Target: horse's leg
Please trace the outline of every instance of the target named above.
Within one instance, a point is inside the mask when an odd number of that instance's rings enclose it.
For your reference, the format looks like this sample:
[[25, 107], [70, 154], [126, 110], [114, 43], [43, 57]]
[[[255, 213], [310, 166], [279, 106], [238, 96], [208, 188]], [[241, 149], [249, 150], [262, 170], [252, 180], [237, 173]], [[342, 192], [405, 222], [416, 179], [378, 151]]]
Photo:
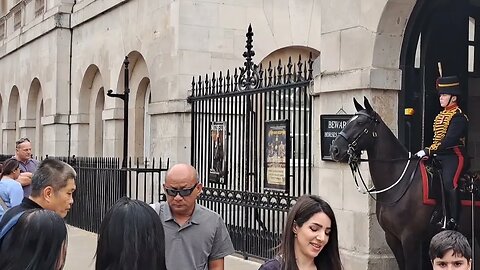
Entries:
[[405, 270], [405, 264], [404, 255], [401, 242], [397, 237], [390, 233], [386, 232], [385, 233], [386, 242], [394, 254], [396, 260], [399, 267], [399, 270]]
[[422, 270], [422, 245], [421, 241], [422, 237], [418, 235], [409, 235], [402, 242], [404, 258], [405, 258], [405, 264], [406, 270]]

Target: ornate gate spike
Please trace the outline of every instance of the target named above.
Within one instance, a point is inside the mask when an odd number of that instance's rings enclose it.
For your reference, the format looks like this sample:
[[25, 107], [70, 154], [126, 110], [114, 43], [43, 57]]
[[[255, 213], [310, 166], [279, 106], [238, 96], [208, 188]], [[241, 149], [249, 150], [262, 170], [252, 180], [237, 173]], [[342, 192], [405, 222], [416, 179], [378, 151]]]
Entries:
[[273, 70], [272, 66], [272, 63], [273, 62], [269, 61], [269, 66], [267, 71], [268, 73], [268, 82], [266, 86], [271, 86], [272, 84], [272, 77], [273, 79], [272, 74]]
[[234, 85], [230, 83], [230, 78], [231, 80], [229, 69], [227, 70], [226, 81], [226, 91], [224, 92], [230, 92], [231, 90], [231, 88], [230, 87]]
[[223, 93], [224, 92], [223, 89], [223, 80], [222, 71], [220, 71], [219, 74], [218, 82], [220, 83], [218, 83], [219, 87], [219, 93]]
[[242, 90], [246, 90], [255, 89], [259, 87], [259, 79], [258, 66], [252, 62], [252, 58], [255, 54], [253, 47], [253, 38], [252, 38], [254, 34], [252, 30], [251, 23], [246, 34], [247, 39], [245, 48], [247, 49], [243, 54], [245, 59], [244, 66], [240, 68], [239, 89]]
[[198, 96], [198, 93], [196, 91], [195, 86], [196, 82], [195, 84], [195, 78], [193, 75], [191, 85], [191, 96]]
[[212, 94], [217, 94], [218, 90], [216, 83], [215, 71], [214, 73], [213, 71], [212, 81], [211, 79]]
[[291, 57], [290, 55], [288, 61], [287, 65], [287, 69], [288, 69], [286, 80], [284, 79], [286, 83], [290, 83], [292, 78], [292, 65], [293, 67]]
[[279, 59], [279, 63], [277, 67], [277, 80], [275, 84], [276, 85], [280, 85], [282, 81], [281, 78], [282, 80], [282, 70], [281, 59]]
[[296, 80], [296, 82], [300, 82], [301, 81], [303, 76], [302, 75], [303, 70], [302, 68], [303, 64], [301, 60], [301, 55], [299, 55], [299, 60], [297, 64], [298, 68], [298, 72]]
[[308, 63], [309, 64], [308, 75], [307, 79], [310, 80], [314, 79], [313, 78], [313, 63], [314, 61], [312, 60], [313, 56], [311, 51], [310, 53]]

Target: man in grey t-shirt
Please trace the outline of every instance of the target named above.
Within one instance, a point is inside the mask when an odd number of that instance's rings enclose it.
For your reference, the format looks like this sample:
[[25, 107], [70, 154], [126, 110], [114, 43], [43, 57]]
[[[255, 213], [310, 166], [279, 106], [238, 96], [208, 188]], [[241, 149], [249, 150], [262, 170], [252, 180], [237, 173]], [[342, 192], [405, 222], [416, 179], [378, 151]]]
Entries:
[[185, 270], [189, 269], [202, 270], [224, 270], [224, 257], [234, 253], [234, 248], [224, 222], [218, 214], [196, 203], [196, 199], [200, 194], [202, 190], [202, 184], [198, 182], [198, 175], [196, 171], [192, 166], [185, 164], [177, 164], [170, 169], [167, 173], [164, 188], [167, 195], [167, 203], [158, 203], [153, 206], [159, 214], [163, 224], [165, 233], [166, 261], [167, 270]]
[[39, 163], [37, 160], [32, 158], [32, 148], [30, 140], [27, 138], [20, 138], [16, 143], [16, 152], [13, 158], [19, 161], [19, 167], [21, 173], [17, 180], [21, 184], [24, 191], [24, 197], [30, 197], [32, 190], [32, 185], [31, 187], [33, 173], [35, 173]]

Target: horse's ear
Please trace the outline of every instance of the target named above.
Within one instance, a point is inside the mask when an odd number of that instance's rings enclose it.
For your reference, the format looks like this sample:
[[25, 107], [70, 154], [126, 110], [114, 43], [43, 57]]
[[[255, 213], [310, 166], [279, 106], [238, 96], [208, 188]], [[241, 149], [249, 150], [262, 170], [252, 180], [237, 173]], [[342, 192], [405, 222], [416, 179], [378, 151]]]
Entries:
[[368, 100], [364, 95], [364, 103], [365, 109], [368, 111], [366, 112], [370, 112], [374, 110], [373, 109]]
[[365, 109], [359, 104], [355, 98], [353, 98], [354, 104], [357, 111], [357, 112]]

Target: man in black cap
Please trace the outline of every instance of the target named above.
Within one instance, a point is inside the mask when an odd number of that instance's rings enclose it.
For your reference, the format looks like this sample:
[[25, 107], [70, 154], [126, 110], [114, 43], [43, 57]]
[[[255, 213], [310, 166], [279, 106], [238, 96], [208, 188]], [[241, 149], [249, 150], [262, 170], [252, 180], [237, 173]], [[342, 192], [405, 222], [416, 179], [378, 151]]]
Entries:
[[446, 228], [456, 230], [459, 217], [460, 207], [460, 200], [457, 191], [458, 181], [464, 166], [465, 139], [467, 134], [468, 121], [467, 117], [458, 106], [458, 99], [461, 94], [460, 84], [457, 76], [439, 77], [436, 82], [439, 95], [440, 106], [444, 108], [435, 118], [433, 126], [434, 136], [432, 145], [416, 153], [416, 156], [421, 157], [425, 156], [436, 155], [436, 159], [441, 163], [442, 169], [442, 178], [446, 201], [448, 208]]

